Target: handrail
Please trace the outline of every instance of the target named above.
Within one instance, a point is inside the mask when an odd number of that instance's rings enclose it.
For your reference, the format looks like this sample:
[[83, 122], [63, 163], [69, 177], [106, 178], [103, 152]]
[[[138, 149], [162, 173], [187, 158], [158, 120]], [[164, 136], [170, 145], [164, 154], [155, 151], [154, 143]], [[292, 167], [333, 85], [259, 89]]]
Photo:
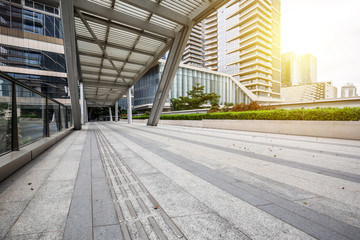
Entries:
[[30, 91], [50, 100], [63, 106], [63, 107], [67, 107], [64, 104], [38, 91], [23, 83], [10, 76], [2, 71], [0, 71], [0, 77], [2, 77], [9, 81], [10, 81]]

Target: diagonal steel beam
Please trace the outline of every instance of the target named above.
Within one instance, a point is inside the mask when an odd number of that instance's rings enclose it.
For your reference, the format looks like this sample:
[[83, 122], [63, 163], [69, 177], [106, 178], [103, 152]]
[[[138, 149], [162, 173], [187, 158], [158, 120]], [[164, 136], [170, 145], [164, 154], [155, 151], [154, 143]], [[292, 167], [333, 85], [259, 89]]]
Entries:
[[177, 70], [182, 57], [183, 53], [192, 29], [193, 25], [187, 26], [189, 27], [184, 27], [178, 32], [176, 36], [169, 52], [161, 78], [159, 84], [154, 100], [153, 106], [148, 120], [147, 125], [157, 126], [159, 120], [167, 97], [169, 93], [171, 87]]
[[[119, 76], [121, 75], [121, 71], [119, 71], [119, 70], [113, 62], [111, 58], [108, 54], [103, 46], [98, 39], [88, 23], [87, 20], [86, 20], [78, 9], [76, 9], [76, 11], [82, 21], [92, 36], [94, 40], [100, 48], [101, 49], [103, 53], [106, 57], [115, 70], [118, 72]], [[125, 81], [123, 78], [122, 80], [125, 82]]]
[[153, 2], [149, 0], [122, 0], [120, 1], [136, 7], [154, 14], [162, 17], [176, 23], [186, 26], [189, 24], [190, 20], [188, 17], [161, 5], [157, 3]]
[[[130, 47], [125, 46], [120, 44], [110, 43], [106, 43], [105, 41], [99, 40], [98, 40], [100, 44], [101, 44], [104, 46], [122, 50], [128, 51], [145, 55], [151, 56], [155, 53], [147, 51], [144, 50], [134, 49]], [[92, 43], [94, 42], [93, 39], [88, 37], [82, 36], [77, 35], [77, 40], [85, 42]]]
[[84, 11], [101, 17], [107, 19], [122, 23], [133, 27], [147, 31], [169, 38], [174, 38], [175, 32], [168, 29], [139, 19], [131, 16], [132, 15], [125, 14], [115, 10], [111, 10], [98, 4], [96, 4], [86, 0], [74, 0], [74, 7]]

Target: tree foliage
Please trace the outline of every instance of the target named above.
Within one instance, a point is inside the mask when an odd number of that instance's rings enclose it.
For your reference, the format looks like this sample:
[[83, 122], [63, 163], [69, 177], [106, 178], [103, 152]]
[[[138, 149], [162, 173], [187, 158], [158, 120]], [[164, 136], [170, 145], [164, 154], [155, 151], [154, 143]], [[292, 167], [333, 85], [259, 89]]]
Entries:
[[173, 98], [170, 100], [171, 104], [171, 110], [175, 111], [179, 110], [183, 110], [196, 109], [201, 108], [201, 106], [207, 103], [209, 103], [214, 107], [218, 107], [219, 103], [219, 100], [220, 96], [215, 93], [204, 93], [204, 88], [206, 87], [199, 85], [201, 84], [197, 84], [193, 86], [192, 90], [187, 91], [187, 96], [185, 97]]

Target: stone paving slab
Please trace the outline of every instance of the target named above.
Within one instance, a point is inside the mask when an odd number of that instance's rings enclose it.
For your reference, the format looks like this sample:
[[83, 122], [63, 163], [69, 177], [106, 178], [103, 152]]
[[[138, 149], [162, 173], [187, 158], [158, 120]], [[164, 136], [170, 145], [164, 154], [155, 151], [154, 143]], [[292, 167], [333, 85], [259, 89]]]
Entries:
[[302, 239], [360, 239], [360, 188], [358, 167], [360, 163], [360, 141], [355, 141], [210, 129], [204, 129], [169, 126], [147, 127], [143, 124], [103, 123], [88, 123], [82, 130], [74, 132], [4, 181], [0, 185], [0, 239]]

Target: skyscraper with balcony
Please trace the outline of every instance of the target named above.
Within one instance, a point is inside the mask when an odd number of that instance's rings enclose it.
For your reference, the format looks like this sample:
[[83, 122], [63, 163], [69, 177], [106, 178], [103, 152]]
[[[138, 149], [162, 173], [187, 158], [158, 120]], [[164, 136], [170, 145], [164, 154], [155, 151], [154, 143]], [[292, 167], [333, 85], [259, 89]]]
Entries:
[[233, 0], [204, 20], [205, 42], [205, 66], [209, 69], [230, 74], [255, 94], [260, 102], [275, 101], [280, 101], [281, 68], [280, 57], [280, 0]]
[[56, 98], [64, 103], [68, 100], [60, 100], [68, 97], [67, 88], [67, 80], [62, 33], [61, 21], [59, 11], [56, 7], [39, 2], [27, 0], [0, 0], [0, 70], [4, 72], [52, 98]]
[[183, 54], [182, 63], [200, 67], [204, 67], [205, 66], [204, 57], [204, 22], [200, 22], [200, 23], [194, 26], [191, 33], [186, 47]]

